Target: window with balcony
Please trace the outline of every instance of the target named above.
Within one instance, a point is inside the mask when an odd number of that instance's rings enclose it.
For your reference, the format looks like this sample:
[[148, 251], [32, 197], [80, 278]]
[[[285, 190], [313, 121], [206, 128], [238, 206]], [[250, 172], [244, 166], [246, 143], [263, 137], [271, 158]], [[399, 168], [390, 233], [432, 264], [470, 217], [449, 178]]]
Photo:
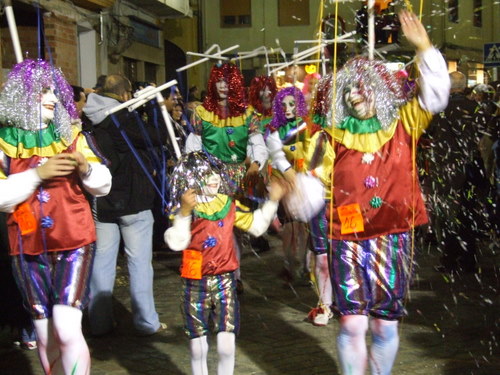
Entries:
[[220, 0], [220, 7], [221, 27], [224, 28], [251, 27], [251, 0]]
[[137, 69], [138, 61], [130, 58], [124, 57], [123, 63], [125, 64], [123, 66], [124, 74], [131, 82], [136, 82], [138, 79]]
[[482, 4], [482, 0], [474, 0], [473, 3], [473, 25], [476, 27], [482, 27], [482, 8], [483, 8]]
[[308, 25], [310, 24], [309, 5], [309, 0], [278, 0], [278, 26], [295, 26]]

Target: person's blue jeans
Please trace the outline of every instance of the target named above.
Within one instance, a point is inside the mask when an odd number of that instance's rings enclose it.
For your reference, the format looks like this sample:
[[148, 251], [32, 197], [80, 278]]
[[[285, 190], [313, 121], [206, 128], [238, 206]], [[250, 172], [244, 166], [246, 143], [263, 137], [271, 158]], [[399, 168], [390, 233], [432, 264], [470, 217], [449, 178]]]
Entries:
[[112, 296], [116, 273], [117, 257], [119, 252], [120, 234], [123, 238], [125, 252], [127, 259], [130, 282], [131, 303], [134, 327], [140, 333], [147, 334], [156, 332], [160, 326], [158, 315], [155, 308], [153, 290], [152, 244], [153, 222], [153, 215], [149, 209], [138, 213], [119, 217], [116, 223], [95, 222], [97, 238], [96, 243], [96, 251], [90, 284], [91, 300], [89, 306], [89, 316], [91, 332], [95, 335], [105, 334], [113, 330], [114, 324], [112, 305]]

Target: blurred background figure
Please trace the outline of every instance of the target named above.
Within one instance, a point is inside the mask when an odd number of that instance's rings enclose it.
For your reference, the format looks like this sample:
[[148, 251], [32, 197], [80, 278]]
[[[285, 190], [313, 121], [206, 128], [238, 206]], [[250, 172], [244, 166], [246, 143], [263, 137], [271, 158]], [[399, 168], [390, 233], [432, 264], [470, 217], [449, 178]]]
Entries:
[[306, 75], [303, 82], [304, 84], [302, 90], [307, 106], [308, 109], [310, 109], [314, 98], [316, 95], [317, 86], [318, 82], [321, 77], [320, 73], [314, 72], [316, 73], [311, 73]]
[[81, 118], [82, 114], [82, 110], [86, 103], [86, 98], [85, 89], [79, 86], [76, 86], [72, 85], [73, 93], [73, 98], [78, 113], [78, 117]]
[[478, 234], [477, 214], [478, 189], [481, 179], [482, 166], [478, 157], [478, 139], [474, 121], [477, 104], [465, 95], [466, 81], [465, 75], [460, 72], [451, 72], [450, 76], [451, 86], [449, 102], [447, 108], [433, 119], [427, 135], [430, 140], [430, 147], [427, 151], [429, 164], [429, 181], [428, 185], [429, 205], [434, 230], [439, 249], [442, 253], [440, 271], [447, 272], [473, 272], [476, 267], [476, 238]]
[[96, 93], [100, 93], [102, 90], [104, 86], [105, 81], [107, 76], [105, 75], [100, 75], [97, 80], [95, 85], [93, 88], [94, 92]]

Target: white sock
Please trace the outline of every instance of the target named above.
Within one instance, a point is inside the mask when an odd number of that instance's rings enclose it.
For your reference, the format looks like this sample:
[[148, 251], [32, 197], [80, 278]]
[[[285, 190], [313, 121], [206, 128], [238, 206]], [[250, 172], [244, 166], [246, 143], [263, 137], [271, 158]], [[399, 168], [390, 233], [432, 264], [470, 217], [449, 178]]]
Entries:
[[53, 323], [54, 335], [57, 340], [61, 356], [61, 363], [65, 374], [80, 375], [86, 375], [90, 374], [90, 355], [88, 347], [82, 332], [81, 324], [82, 316], [82, 311], [74, 307], [63, 305], [55, 305], [53, 308]]
[[208, 351], [208, 345], [206, 336], [202, 336], [190, 340], [191, 366], [193, 375], [208, 375], [207, 357]]
[[365, 340], [366, 332], [368, 328], [368, 317], [361, 315], [349, 315], [341, 317], [340, 322], [340, 332], [337, 338], [337, 346], [342, 373], [344, 375], [364, 375], [367, 361], [367, 352]]
[[217, 375], [232, 375], [234, 371], [235, 361], [235, 353], [236, 349], [235, 342], [235, 334], [230, 332], [219, 332], [217, 335], [217, 350], [219, 359], [218, 362], [218, 366]]
[[398, 321], [390, 321], [379, 319], [372, 319], [370, 326], [372, 335], [372, 343], [370, 353], [370, 364], [371, 374], [376, 375], [390, 375], [398, 349], [399, 344], [398, 325]]

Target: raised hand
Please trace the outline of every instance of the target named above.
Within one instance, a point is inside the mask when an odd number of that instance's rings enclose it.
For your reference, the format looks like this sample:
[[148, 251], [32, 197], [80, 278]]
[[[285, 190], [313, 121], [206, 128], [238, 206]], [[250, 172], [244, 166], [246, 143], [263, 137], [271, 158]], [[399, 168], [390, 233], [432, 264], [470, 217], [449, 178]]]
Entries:
[[424, 51], [432, 46], [432, 44], [425, 29], [423, 25], [415, 14], [410, 12], [406, 10], [402, 10], [399, 14], [399, 18], [401, 23], [402, 30], [405, 36], [410, 43], [416, 47], [417, 51]]
[[189, 189], [182, 195], [181, 199], [181, 203], [180, 212], [182, 216], [186, 217], [191, 215], [192, 211], [196, 205], [197, 204], [196, 199], [196, 193], [194, 189]]

